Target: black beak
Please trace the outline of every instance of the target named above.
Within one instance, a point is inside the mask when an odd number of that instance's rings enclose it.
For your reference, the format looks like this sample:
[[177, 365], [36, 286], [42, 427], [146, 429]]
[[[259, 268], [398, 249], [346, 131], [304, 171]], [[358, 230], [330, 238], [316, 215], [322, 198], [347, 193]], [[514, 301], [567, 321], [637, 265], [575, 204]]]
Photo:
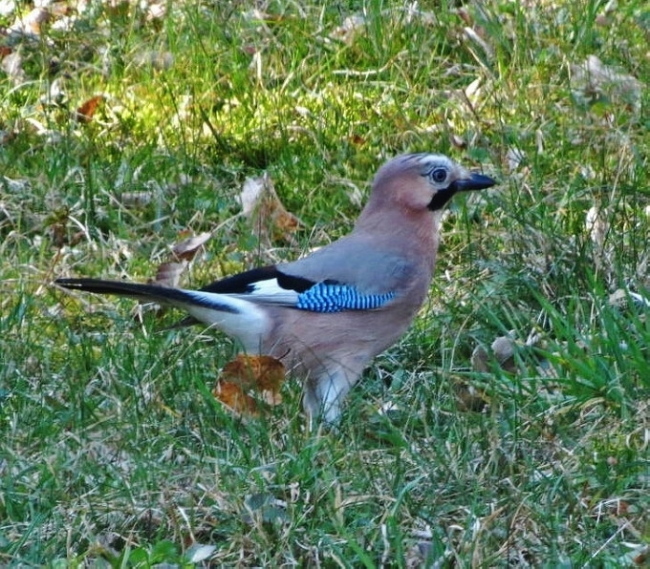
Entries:
[[497, 182], [488, 176], [476, 173], [472, 173], [468, 178], [460, 179], [456, 180], [451, 187], [454, 191], [482, 190], [493, 186], [497, 184]]
[[451, 198], [459, 191], [480, 190], [494, 186], [498, 182], [487, 176], [473, 172], [469, 177], [457, 180], [451, 184], [447, 189], [439, 191], [434, 195], [427, 208], [433, 211], [442, 209]]

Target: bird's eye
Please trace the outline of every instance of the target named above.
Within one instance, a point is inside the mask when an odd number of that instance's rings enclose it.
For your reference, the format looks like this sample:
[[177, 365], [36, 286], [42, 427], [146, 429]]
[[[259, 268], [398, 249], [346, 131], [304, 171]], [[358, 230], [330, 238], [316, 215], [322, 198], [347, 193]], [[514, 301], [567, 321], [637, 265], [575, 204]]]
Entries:
[[443, 168], [435, 168], [430, 174], [430, 176], [433, 181], [437, 183], [442, 183], [446, 180], [447, 176], [447, 171]]

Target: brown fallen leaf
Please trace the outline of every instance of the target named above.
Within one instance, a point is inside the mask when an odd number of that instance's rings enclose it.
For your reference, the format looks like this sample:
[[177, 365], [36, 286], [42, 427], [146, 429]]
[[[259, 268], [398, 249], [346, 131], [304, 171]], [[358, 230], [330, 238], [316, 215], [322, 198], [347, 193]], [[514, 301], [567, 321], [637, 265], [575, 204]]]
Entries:
[[468, 26], [463, 29], [464, 37], [468, 39], [472, 43], [480, 48], [486, 58], [490, 60], [494, 58], [494, 49], [486, 40], [478, 30]]
[[0, 146], [4, 146], [12, 142], [18, 135], [17, 131], [13, 130], [0, 130]]
[[173, 288], [179, 287], [181, 276], [187, 267], [188, 262], [183, 260], [179, 262], [170, 261], [162, 263], [158, 266], [156, 275], [154, 279], [149, 281], [152, 284]]
[[190, 261], [194, 258], [201, 247], [210, 239], [212, 234], [208, 232], [205, 232], [198, 235], [192, 236], [174, 245], [172, 252], [177, 259], [180, 259]]
[[26, 81], [26, 75], [23, 67], [23, 59], [19, 50], [15, 50], [3, 56], [0, 61], [0, 68], [11, 80], [14, 85], [20, 85]]
[[247, 415], [256, 415], [258, 414], [256, 401], [251, 396], [247, 395], [239, 385], [224, 381], [219, 381], [216, 386], [213, 392], [214, 396], [225, 405], [237, 413]]
[[[650, 299], [638, 293], [625, 289], [618, 289], [609, 296], [609, 304], [614, 307], [621, 309], [627, 309], [634, 308], [641, 309], [650, 308]], [[644, 320], [644, 315], [640, 313], [640, 317]]]
[[516, 344], [514, 340], [507, 336], [502, 336], [495, 339], [490, 348], [491, 354], [482, 346], [477, 346], [472, 353], [471, 360], [474, 371], [486, 373], [490, 371], [490, 359], [494, 358], [502, 369], [511, 373], [516, 373], [517, 369], [514, 357]]
[[54, 18], [60, 18], [68, 15], [72, 12], [72, 8], [69, 2], [65, 1], [61, 1], [57, 2], [49, 3], [48, 9], [51, 17]]
[[167, 13], [167, 2], [150, 2], [146, 9], [146, 16], [145, 18], [147, 22], [151, 22], [157, 20], [162, 20]]
[[297, 231], [302, 224], [298, 218], [284, 207], [276, 192], [272, 181], [267, 173], [259, 177], [246, 179], [239, 197], [243, 212], [249, 221], [253, 231], [258, 237], [263, 247], [271, 247], [272, 241], [282, 239], [287, 241], [293, 246], [298, 246], [292, 234]]
[[92, 119], [94, 115], [100, 104], [104, 101], [104, 97], [102, 95], [98, 95], [93, 97], [82, 104], [73, 114], [73, 119], [79, 122], [84, 123], [89, 123]]
[[256, 400], [247, 393], [247, 391], [255, 393], [266, 403], [272, 406], [279, 405], [282, 401], [280, 390], [285, 378], [285, 369], [283, 364], [275, 358], [266, 355], [252, 356], [241, 354], [223, 368], [221, 375], [214, 391], [215, 397], [236, 412], [244, 414], [257, 414]]
[[490, 398], [484, 391], [462, 380], [454, 380], [454, 391], [458, 408], [462, 411], [467, 411], [482, 412], [490, 403]]
[[650, 561], [650, 546], [644, 546], [646, 547], [641, 547], [639, 552], [635, 554], [632, 560], [636, 565], [642, 566], [646, 566]]
[[156, 276], [150, 283], [174, 288], [179, 287], [182, 275], [189, 265], [189, 262], [195, 257], [197, 252], [211, 236], [208, 232], [187, 238], [176, 244], [172, 248], [172, 254], [170, 259], [162, 263], [158, 266]]
[[503, 336], [495, 339], [491, 346], [494, 355], [502, 369], [511, 373], [515, 373], [518, 372], [514, 357], [516, 344], [514, 340], [507, 336]]
[[19, 16], [8, 29], [9, 33], [18, 34], [39, 36], [41, 32], [41, 25], [50, 19], [50, 12], [45, 7], [36, 7], [27, 14], [23, 16]]
[[465, 149], [467, 146], [467, 141], [459, 135], [453, 133], [449, 135], [449, 139], [452, 145], [457, 148], [461, 149]]
[[259, 391], [271, 390], [272, 391], [279, 391], [285, 378], [285, 372], [284, 365], [280, 361], [273, 357], [264, 355], [256, 356], [251, 356], [240, 354], [223, 368], [221, 378], [228, 381], [238, 384], [245, 388], [255, 388]]
[[589, 55], [584, 61], [578, 64], [571, 64], [571, 85], [574, 96], [577, 100], [590, 103], [602, 96], [610, 98], [614, 103], [625, 105], [635, 111], [640, 111], [644, 86], [642, 82], [621, 70], [605, 64], [596, 55]]

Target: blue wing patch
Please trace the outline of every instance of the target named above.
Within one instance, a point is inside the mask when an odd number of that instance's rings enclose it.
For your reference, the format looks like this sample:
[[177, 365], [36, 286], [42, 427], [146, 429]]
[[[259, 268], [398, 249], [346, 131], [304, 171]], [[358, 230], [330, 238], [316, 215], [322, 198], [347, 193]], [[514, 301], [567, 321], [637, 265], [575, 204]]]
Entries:
[[330, 313], [348, 310], [369, 310], [378, 308], [391, 300], [395, 297], [395, 292], [380, 294], [361, 294], [354, 286], [322, 282], [299, 294], [296, 308], [313, 312]]

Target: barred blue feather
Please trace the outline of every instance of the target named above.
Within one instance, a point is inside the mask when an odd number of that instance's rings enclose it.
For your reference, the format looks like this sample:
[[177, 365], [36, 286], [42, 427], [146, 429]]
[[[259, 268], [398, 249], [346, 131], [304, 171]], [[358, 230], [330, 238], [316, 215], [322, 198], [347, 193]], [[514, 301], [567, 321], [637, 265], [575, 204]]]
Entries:
[[375, 309], [380, 307], [394, 298], [396, 293], [372, 294], [368, 295], [362, 294], [353, 286], [322, 282], [299, 294], [296, 306], [300, 309], [320, 313], [330, 313], [348, 310], [366, 310]]

